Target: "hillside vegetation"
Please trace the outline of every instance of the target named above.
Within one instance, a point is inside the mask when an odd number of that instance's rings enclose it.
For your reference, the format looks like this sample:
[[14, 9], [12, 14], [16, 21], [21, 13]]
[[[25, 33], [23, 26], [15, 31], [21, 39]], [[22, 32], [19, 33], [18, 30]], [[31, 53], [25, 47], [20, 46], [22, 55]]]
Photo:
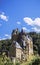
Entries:
[[[32, 32], [28, 33], [26, 34], [28, 34], [32, 37], [33, 41], [33, 46], [34, 54], [39, 54], [40, 56], [40, 33]], [[0, 43], [0, 51], [4, 49], [5, 51], [5, 49], [9, 51], [10, 46], [12, 42], [12, 40], [10, 39], [6, 39], [8, 40], [1, 40]]]
[[33, 32], [29, 32], [31, 33], [27, 33], [32, 37], [33, 41], [33, 46], [34, 54], [39, 54], [40, 56], [40, 33]]
[[[18, 61], [16, 64], [17, 65], [40, 65], [40, 33], [32, 32], [28, 32], [30, 33], [26, 33], [31, 36], [33, 40], [33, 47], [34, 55], [29, 57], [27, 61], [19, 63]], [[3, 51], [1, 50], [5, 50], [9, 51], [12, 41], [11, 39], [7, 39], [5, 40], [1, 40], [0, 43], [0, 65], [14, 65], [12, 61], [10, 60], [11, 59], [6, 56], [5, 57], [4, 59], [2, 53], [3, 55]], [[19, 32], [18, 31], [18, 33], [19, 33]], [[4, 62], [5, 62], [5, 63], [4, 64]], [[10, 62], [11, 62], [11, 63], [10, 64]]]

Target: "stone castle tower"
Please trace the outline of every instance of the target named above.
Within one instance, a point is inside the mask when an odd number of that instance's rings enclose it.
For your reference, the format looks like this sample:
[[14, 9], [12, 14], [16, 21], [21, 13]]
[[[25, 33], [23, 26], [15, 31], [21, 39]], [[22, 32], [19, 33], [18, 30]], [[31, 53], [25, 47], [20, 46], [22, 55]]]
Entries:
[[27, 35], [22, 29], [20, 33], [18, 30], [18, 29], [14, 30], [13, 29], [12, 36], [12, 43], [11, 48], [13, 48], [13, 50], [9, 51], [12, 53], [10, 54], [13, 58], [14, 57], [21, 60], [27, 60], [27, 57], [33, 54], [33, 43], [32, 38], [28, 35]]

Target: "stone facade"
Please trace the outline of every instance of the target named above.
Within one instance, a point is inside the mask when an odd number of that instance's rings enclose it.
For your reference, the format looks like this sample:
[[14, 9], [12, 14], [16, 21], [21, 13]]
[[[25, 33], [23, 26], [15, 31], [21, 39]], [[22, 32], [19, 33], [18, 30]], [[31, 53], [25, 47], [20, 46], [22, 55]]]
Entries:
[[[17, 29], [13, 31], [12, 34], [12, 42], [10, 50], [10, 56], [14, 57], [20, 60], [27, 60], [28, 56], [32, 55], [33, 53], [33, 42], [31, 37], [24, 32], [23, 33], [23, 29], [19, 34], [18, 29]], [[11, 49], [12, 49], [12, 50], [11, 51]]]
[[16, 48], [16, 58], [20, 60], [21, 60], [21, 58], [22, 50], [20, 48]]

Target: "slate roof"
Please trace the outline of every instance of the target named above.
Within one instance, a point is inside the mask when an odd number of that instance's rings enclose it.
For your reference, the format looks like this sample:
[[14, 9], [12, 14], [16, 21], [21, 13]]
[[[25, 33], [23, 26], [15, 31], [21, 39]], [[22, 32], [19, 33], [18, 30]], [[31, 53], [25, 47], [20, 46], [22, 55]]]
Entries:
[[17, 41], [16, 43], [16, 48], [20, 48], [21, 50], [21, 47]]
[[15, 44], [16, 48], [20, 48], [21, 50], [21, 47], [19, 43], [15, 41], [13, 41], [13, 44]]
[[28, 35], [26, 36], [27, 40], [32, 40], [32, 38]]

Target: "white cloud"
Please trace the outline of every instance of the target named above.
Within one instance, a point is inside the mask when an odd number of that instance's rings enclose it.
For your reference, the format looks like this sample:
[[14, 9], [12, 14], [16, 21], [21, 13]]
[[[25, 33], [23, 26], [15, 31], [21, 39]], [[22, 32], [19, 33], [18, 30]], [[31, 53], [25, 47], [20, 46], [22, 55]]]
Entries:
[[34, 23], [34, 25], [40, 26], [40, 18], [35, 18]]
[[11, 39], [11, 35], [5, 34], [4, 37], [1, 38], [0, 36], [0, 42], [2, 40]]
[[0, 42], [2, 40], [11, 39], [11, 35], [10, 37], [6, 37], [0, 38]]
[[18, 21], [17, 24], [20, 25], [22, 23]]
[[34, 19], [35, 20], [30, 19], [32, 18], [26, 17], [22, 19], [24, 20], [24, 22], [28, 25], [32, 26], [31, 29], [36, 32], [40, 32], [40, 18], [39, 17]]
[[40, 32], [40, 28], [34, 27], [31, 29], [34, 30], [36, 32]]
[[7, 34], [5, 34], [5, 37], [9, 38], [10, 39], [11, 39], [11, 35]]
[[29, 25], [33, 25], [33, 22], [31, 18], [27, 17], [26, 17], [22, 20], [25, 20], [23, 21]]
[[10, 35], [6, 34], [4, 35], [8, 37]]
[[29, 32], [29, 29], [25, 28], [27, 27], [22, 27], [23, 30]]
[[27, 28], [26, 27], [22, 27], [23, 30], [27, 30]]
[[1, 38], [0, 36], [0, 41], [3, 40], [7, 39], [5, 38]]
[[26, 17], [23, 19], [26, 24], [27, 22], [27, 24], [32, 26], [37, 25], [35, 26], [40, 26], [40, 18], [35, 18], [35, 20], [30, 19], [32, 18]]
[[3, 21], [8, 21], [8, 17], [6, 16], [4, 12], [3, 11], [0, 15], [0, 19], [5, 20]]
[[3, 40], [7, 39], [5, 38], [0, 38], [0, 41]]

